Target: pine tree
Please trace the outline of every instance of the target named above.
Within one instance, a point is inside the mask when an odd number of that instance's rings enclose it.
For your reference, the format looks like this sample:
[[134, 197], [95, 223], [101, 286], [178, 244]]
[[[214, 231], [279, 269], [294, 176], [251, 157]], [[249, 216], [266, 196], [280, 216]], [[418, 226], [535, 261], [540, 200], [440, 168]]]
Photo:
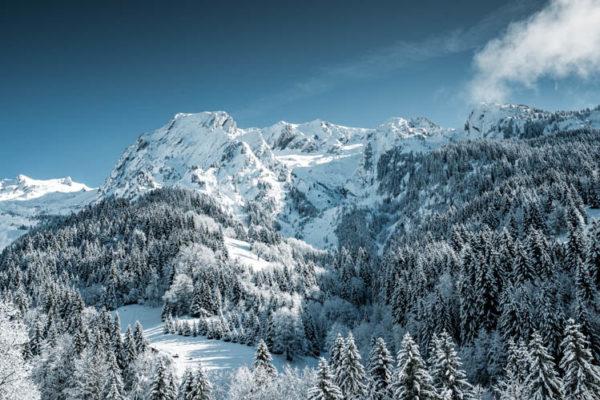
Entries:
[[574, 319], [569, 319], [565, 332], [565, 337], [562, 343], [564, 354], [559, 366], [564, 371], [562, 391], [564, 395], [564, 400], [596, 400], [600, 399], [600, 367], [593, 364], [593, 358], [589, 347], [589, 343], [581, 331], [581, 326], [575, 323]]
[[338, 387], [340, 383], [339, 376], [339, 372], [342, 366], [343, 357], [345, 350], [346, 345], [342, 336], [339, 332], [335, 341], [330, 351], [330, 365], [331, 371], [334, 377], [334, 381]]
[[383, 338], [377, 338], [372, 346], [369, 359], [369, 374], [370, 382], [369, 395], [372, 400], [385, 400], [391, 398], [391, 386], [393, 375], [393, 359], [389, 351]]
[[500, 400], [522, 400], [525, 396], [526, 390], [525, 383], [527, 376], [527, 371], [524, 367], [528, 362], [527, 358], [528, 354], [515, 344], [514, 340], [510, 340], [508, 346], [507, 364], [504, 369], [504, 376], [503, 378], [494, 389], [499, 396]]
[[434, 385], [438, 390], [439, 393], [445, 393], [446, 398], [453, 400], [467, 400], [474, 399], [472, 391], [472, 386], [467, 382], [465, 373], [461, 368], [462, 364], [455, 349], [454, 343], [447, 332], [443, 332], [440, 336], [434, 343], [431, 367], [431, 373]]
[[106, 400], [121, 400], [123, 397], [123, 383], [121, 375], [121, 370], [118, 364], [117, 358], [114, 353], [110, 351], [107, 356], [108, 372], [106, 395]]
[[[588, 265], [589, 271], [590, 269], [590, 274], [594, 277], [597, 288], [600, 288], [600, 222], [596, 220], [593, 220], [590, 228], [587, 235], [587, 244], [585, 261]], [[600, 186], [598, 189], [600, 190]]]
[[577, 267], [577, 260], [585, 259], [585, 247], [586, 249], [582, 228], [580, 222], [573, 222], [569, 221], [569, 225], [567, 246], [567, 252], [568, 256], [567, 261], [569, 270], [572, 271]]
[[327, 362], [324, 358], [320, 358], [317, 375], [317, 384], [309, 390], [308, 396], [308, 400], [343, 400], [344, 398], [340, 389], [334, 382], [334, 378]]
[[357, 400], [366, 395], [366, 377], [364, 368], [360, 361], [361, 357], [356, 347], [352, 333], [349, 333], [346, 342], [345, 350], [343, 354], [341, 367], [338, 374], [339, 386], [343, 394], [345, 399], [352, 400]]
[[418, 345], [413, 340], [409, 333], [406, 333], [402, 342], [402, 348], [399, 352], [397, 358], [397, 368], [395, 372], [392, 386], [394, 399], [397, 400], [432, 400], [437, 399], [437, 395], [433, 386], [431, 377], [428, 372], [419, 351]]
[[171, 326], [173, 322], [172, 317], [169, 313], [164, 320], [163, 329], [163, 333], [165, 334], [169, 334], [171, 331]]
[[133, 335], [137, 353], [139, 354], [145, 352], [148, 346], [148, 342], [145, 337], [143, 331], [142, 325], [137, 320], [135, 324], [135, 329]]
[[252, 371], [262, 370], [264, 372], [269, 376], [273, 377], [277, 375], [277, 371], [272, 362], [272, 357], [265, 342], [261, 339], [258, 344], [256, 350], [254, 360], [252, 364]]
[[123, 353], [123, 359], [126, 360], [127, 364], [130, 364], [134, 361], [138, 354], [135, 342], [131, 328], [131, 326], [128, 326], [125, 334], [122, 349]]
[[553, 359], [544, 345], [541, 337], [538, 333], [534, 333], [530, 342], [530, 346], [529, 357], [530, 361], [529, 374], [526, 381], [526, 388], [528, 395], [527, 399], [536, 400], [557, 400], [562, 399], [561, 382], [556, 371]]
[[197, 285], [194, 286], [193, 297], [192, 302], [190, 308], [190, 315], [194, 317], [198, 317], [201, 315], [202, 311], [202, 300], [201, 296], [200, 291]]
[[191, 400], [194, 389], [194, 376], [191, 369], [187, 368], [184, 373], [179, 389], [178, 394], [178, 400]]
[[171, 374], [167, 369], [164, 364], [162, 360], [158, 363], [151, 387], [151, 390], [149, 400], [176, 400], [177, 396], [176, 391], [173, 384], [173, 378]]
[[185, 400], [214, 400], [214, 397], [212, 393], [212, 386], [208, 378], [201, 365], [199, 365], [196, 371], [194, 382], [194, 389], [192, 397]]

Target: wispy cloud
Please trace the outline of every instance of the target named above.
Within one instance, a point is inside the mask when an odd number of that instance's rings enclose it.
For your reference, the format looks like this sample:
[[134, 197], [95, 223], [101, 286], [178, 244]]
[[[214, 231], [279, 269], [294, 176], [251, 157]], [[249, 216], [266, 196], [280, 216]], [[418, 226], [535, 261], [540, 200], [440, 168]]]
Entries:
[[304, 98], [313, 96], [327, 92], [348, 81], [369, 79], [388, 75], [410, 64], [425, 61], [475, 49], [485, 44], [487, 40], [516, 18], [520, 18], [538, 8], [542, 0], [533, 0], [529, 1], [515, 1], [507, 4], [469, 28], [450, 31], [418, 41], [398, 41], [388, 46], [380, 48], [343, 63], [325, 66], [316, 69], [315, 73], [303, 80], [296, 82], [279, 92], [256, 101], [247, 109], [240, 112], [246, 116], [260, 115], [267, 112], [272, 108]]
[[515, 85], [533, 88], [541, 78], [559, 79], [572, 76], [585, 79], [598, 78], [600, 73], [600, 0], [551, 0], [547, 6], [527, 19], [511, 24], [503, 35], [490, 41], [474, 58], [475, 76], [469, 84], [469, 91], [471, 99], [476, 102], [485, 101], [505, 101]]

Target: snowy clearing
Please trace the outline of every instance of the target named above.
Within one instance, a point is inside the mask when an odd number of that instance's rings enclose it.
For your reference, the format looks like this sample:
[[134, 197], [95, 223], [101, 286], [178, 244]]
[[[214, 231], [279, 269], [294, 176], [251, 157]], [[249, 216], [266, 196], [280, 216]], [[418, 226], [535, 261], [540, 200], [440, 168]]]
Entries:
[[225, 237], [224, 239], [226, 247], [230, 257], [242, 264], [249, 266], [255, 271], [270, 267], [275, 267], [276, 264], [260, 258], [257, 254], [251, 252], [251, 245], [247, 242], [241, 240]]
[[[178, 375], [182, 376], [187, 367], [196, 367], [200, 361], [206, 371], [218, 371], [234, 369], [244, 366], [250, 367], [254, 358], [255, 348], [240, 344], [208, 339], [204, 336], [188, 337], [163, 333], [163, 324], [160, 317], [161, 309], [140, 305], [130, 305], [116, 309], [120, 316], [122, 332], [126, 331], [128, 325], [134, 326], [137, 319], [142, 325], [146, 336], [152, 347], [173, 357], [175, 367]], [[315, 367], [318, 360], [311, 358], [306, 358], [290, 363], [283, 356], [273, 355], [273, 364], [281, 371], [285, 365], [301, 368], [308, 366]]]

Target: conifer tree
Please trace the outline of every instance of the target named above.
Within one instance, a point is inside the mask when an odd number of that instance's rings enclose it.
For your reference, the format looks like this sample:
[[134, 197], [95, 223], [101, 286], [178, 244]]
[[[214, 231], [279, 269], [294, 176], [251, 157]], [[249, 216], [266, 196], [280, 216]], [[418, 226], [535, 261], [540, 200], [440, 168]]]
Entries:
[[[588, 265], [589, 271], [590, 269], [590, 274], [595, 278], [596, 288], [600, 288], [600, 222], [596, 220], [593, 220], [590, 228], [587, 235], [587, 245], [586, 252], [585, 261]], [[600, 186], [598, 189], [600, 190]]]
[[272, 362], [272, 357], [265, 342], [261, 339], [258, 344], [256, 350], [254, 360], [252, 364], [252, 372], [256, 371], [261, 370], [269, 376], [273, 377], [277, 375], [277, 371]]
[[212, 393], [212, 386], [208, 378], [201, 365], [199, 365], [196, 371], [194, 381], [194, 388], [193, 393], [191, 398], [185, 400], [214, 400], [214, 397]]
[[106, 399], [115, 400], [119, 400], [123, 398], [123, 383], [121, 375], [121, 370], [118, 364], [117, 359], [113, 351], [109, 351], [107, 355], [108, 377], [106, 385], [107, 385], [106, 392]]
[[152, 382], [149, 400], [177, 400], [177, 394], [173, 382], [173, 378], [171, 374], [167, 369], [164, 364], [164, 363], [161, 359], [157, 366], [156, 370], [155, 375]]
[[345, 399], [352, 400], [357, 400], [366, 395], [366, 377], [364, 368], [360, 361], [361, 357], [356, 347], [352, 333], [349, 333], [346, 342], [345, 350], [343, 354], [341, 367], [338, 373], [339, 385]]
[[169, 313], [164, 320], [163, 328], [163, 332], [164, 334], [168, 334], [171, 333], [171, 325], [173, 322], [172, 317]]
[[139, 354], [145, 352], [148, 346], [148, 342], [144, 335], [142, 325], [138, 322], [140, 321], [136, 321], [135, 325], [135, 329], [133, 335], [137, 353]]
[[191, 369], [187, 368], [184, 373], [179, 389], [178, 396], [178, 400], [188, 400], [192, 399], [192, 395], [194, 390], [194, 376]]
[[526, 390], [525, 383], [527, 376], [527, 371], [523, 366], [529, 362], [526, 358], [528, 355], [519, 348], [512, 339], [509, 341], [508, 348], [507, 363], [504, 369], [504, 377], [495, 388], [495, 390], [499, 396], [500, 400], [522, 400], [525, 396]]
[[538, 333], [534, 333], [530, 342], [529, 358], [530, 360], [529, 374], [526, 381], [527, 398], [533, 400], [558, 400], [562, 399], [561, 385], [561, 381], [556, 371], [553, 359], [544, 345], [541, 337]]
[[562, 390], [565, 400], [595, 400], [600, 399], [600, 367], [593, 364], [593, 358], [589, 347], [589, 343], [581, 331], [581, 326], [575, 323], [574, 319], [569, 319], [565, 332], [565, 337], [562, 344], [564, 354], [559, 366], [564, 373]]
[[436, 387], [439, 393], [445, 393], [446, 398], [453, 400], [469, 400], [474, 399], [472, 391], [472, 387], [467, 381], [465, 372], [461, 369], [462, 363], [459, 358], [452, 340], [447, 332], [443, 332], [440, 336], [434, 343], [431, 367], [431, 374], [433, 381], [434, 387]]
[[130, 326], [128, 326], [125, 334], [122, 349], [123, 353], [123, 359], [126, 360], [127, 364], [131, 364], [137, 356], [138, 353], [134, 337]]
[[343, 356], [345, 352], [346, 345], [344, 339], [339, 332], [335, 341], [330, 351], [330, 368], [332, 373], [334, 377], [334, 381], [338, 387], [340, 383], [339, 376], [339, 372], [342, 366]]
[[320, 358], [318, 368], [316, 385], [309, 390], [308, 396], [308, 400], [343, 400], [344, 398], [341, 391], [334, 381], [334, 378], [327, 362], [324, 358]]
[[369, 395], [373, 400], [385, 400], [391, 398], [391, 386], [393, 375], [393, 359], [389, 351], [386, 346], [384, 339], [380, 337], [376, 339], [372, 346], [369, 359], [369, 376], [370, 380]]
[[392, 386], [394, 399], [397, 400], [433, 400], [437, 399], [437, 394], [433, 385], [431, 377], [428, 372], [419, 351], [418, 345], [413, 340], [409, 333], [406, 333], [402, 342], [402, 348], [399, 352], [397, 358], [397, 368], [395, 372]]
[[202, 311], [202, 300], [200, 292], [198, 285], [194, 285], [193, 297], [192, 302], [190, 308], [190, 315], [194, 317], [198, 317], [201, 315]]

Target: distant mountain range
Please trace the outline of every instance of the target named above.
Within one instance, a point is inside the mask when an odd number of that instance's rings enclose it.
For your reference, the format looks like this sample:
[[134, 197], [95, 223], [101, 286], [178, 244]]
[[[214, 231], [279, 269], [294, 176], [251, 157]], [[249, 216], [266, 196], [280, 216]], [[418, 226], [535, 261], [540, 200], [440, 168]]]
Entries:
[[[494, 105], [484, 104], [471, 111], [462, 129], [443, 128], [425, 118], [393, 118], [373, 129], [342, 126], [319, 120], [298, 124], [282, 121], [270, 127], [240, 129], [230, 115], [222, 111], [193, 114], [178, 114], [162, 128], [141, 135], [123, 154], [101, 187], [95, 189], [69, 179], [35, 180], [22, 175], [0, 181], [0, 250], [45, 217], [73, 212], [105, 196], [135, 197], [153, 189], [174, 186], [201, 192], [214, 198], [220, 205], [242, 221], [250, 216], [276, 228], [286, 237], [296, 237], [318, 248], [327, 248], [337, 245], [336, 231], [346, 210], [357, 208], [376, 211], [385, 202], [397, 195], [381, 185], [381, 171], [385, 163], [393, 159], [390, 154], [428, 152], [454, 141], [483, 138], [494, 139], [531, 138], [556, 132], [585, 128], [600, 128], [600, 107], [579, 111], [549, 112], [521, 105]], [[384, 245], [387, 227], [382, 225], [378, 244]]]

